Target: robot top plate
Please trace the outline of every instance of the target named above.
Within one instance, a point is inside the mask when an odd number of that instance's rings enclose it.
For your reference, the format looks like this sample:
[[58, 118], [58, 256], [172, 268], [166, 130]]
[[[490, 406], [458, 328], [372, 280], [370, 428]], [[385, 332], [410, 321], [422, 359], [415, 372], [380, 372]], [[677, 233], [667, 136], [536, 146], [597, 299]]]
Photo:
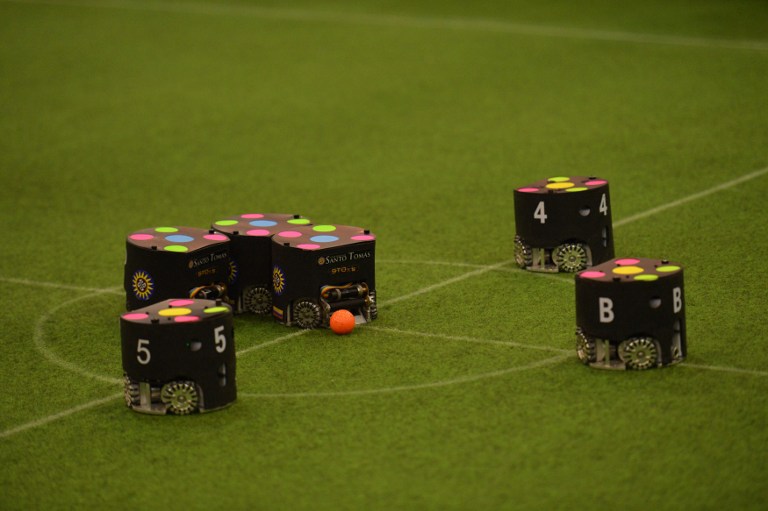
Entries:
[[577, 274], [577, 278], [601, 282], [651, 282], [680, 273], [683, 269], [680, 264], [664, 260], [645, 258], [616, 258], [587, 269]]
[[292, 228], [280, 232], [273, 237], [274, 242], [283, 245], [309, 251], [350, 245], [375, 240], [374, 234], [360, 227], [327, 224]]
[[553, 177], [536, 182], [516, 189], [516, 192], [545, 194], [554, 193], [568, 193], [577, 192], [600, 188], [607, 185], [609, 181], [593, 176], [589, 177], [581, 176], [561, 176], [559, 177]]
[[200, 321], [209, 318], [225, 315], [232, 314], [231, 308], [220, 301], [200, 299], [180, 299], [167, 300], [139, 309], [128, 312], [120, 316], [123, 320], [134, 323], [147, 323], [157, 322], [161, 324], [168, 323], [187, 323]]
[[162, 251], [183, 253], [196, 251], [202, 248], [229, 242], [229, 237], [211, 230], [188, 227], [155, 227], [134, 232], [127, 237], [127, 242], [138, 247]]
[[310, 220], [305, 218], [300, 215], [249, 213], [230, 217], [216, 221], [212, 224], [212, 228], [220, 232], [231, 235], [266, 237], [300, 226], [310, 225]]

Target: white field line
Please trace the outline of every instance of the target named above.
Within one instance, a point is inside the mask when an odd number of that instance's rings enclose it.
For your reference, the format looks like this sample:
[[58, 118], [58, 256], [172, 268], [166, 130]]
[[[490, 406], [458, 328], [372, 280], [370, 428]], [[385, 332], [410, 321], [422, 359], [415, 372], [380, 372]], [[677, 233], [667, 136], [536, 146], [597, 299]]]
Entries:
[[678, 365], [686, 367], [697, 369], [726, 372], [731, 373], [760, 376], [768, 376], [768, 371], [754, 370], [723, 366], [718, 366], [697, 364], [693, 364], [686, 362], [682, 362]]
[[56, 289], [88, 292], [95, 293], [101, 293], [124, 294], [122, 287], [104, 288], [96, 288], [77, 286], [57, 283], [16, 278], [0, 277], [0, 282], [15, 284], [26, 286], [44, 287]]
[[115, 9], [171, 13], [249, 17], [258, 19], [297, 22], [315, 22], [401, 28], [449, 30], [453, 31], [508, 34], [522, 36], [557, 38], [668, 46], [741, 50], [768, 51], [768, 41], [758, 40], [731, 40], [591, 29], [545, 25], [478, 18], [470, 19], [396, 15], [334, 12], [316, 10], [263, 7], [248, 5], [226, 5], [201, 2], [167, 3], [152, 1], [103, 0], [1, 0], [8, 3]]
[[94, 400], [42, 418], [34, 420], [0, 432], [0, 438], [6, 438], [25, 431], [42, 426], [85, 410], [91, 409], [112, 401], [123, 396], [123, 392], [111, 395], [104, 398]]

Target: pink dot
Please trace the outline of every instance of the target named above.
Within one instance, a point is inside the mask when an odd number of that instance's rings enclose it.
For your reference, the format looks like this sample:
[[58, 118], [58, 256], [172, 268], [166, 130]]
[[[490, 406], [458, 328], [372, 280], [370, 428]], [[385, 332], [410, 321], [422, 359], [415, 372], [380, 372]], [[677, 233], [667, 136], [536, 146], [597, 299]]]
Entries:
[[174, 321], [182, 323], [199, 321], [201, 319], [200, 318], [196, 316], [192, 316], [187, 315], [183, 316], [178, 316], [174, 317]]
[[600, 278], [605, 276], [605, 273], [604, 273], [600, 271], [583, 271], [579, 276], [583, 278]]
[[149, 314], [145, 313], [127, 313], [122, 316], [124, 319], [129, 320], [142, 320], [147, 318]]
[[149, 240], [154, 238], [154, 236], [150, 234], [131, 234], [129, 238], [136, 241], [142, 241]]
[[203, 236], [205, 239], [213, 241], [227, 241], [228, 237], [224, 235], [220, 234], [208, 234]]
[[250, 236], [268, 236], [271, 234], [269, 230], [265, 229], [253, 229], [246, 232], [246, 234]]
[[356, 235], [351, 237], [352, 240], [361, 241], [370, 241], [375, 239], [376, 238], [372, 235]]
[[638, 264], [641, 260], [630, 258], [626, 258], [624, 259], [619, 259], [615, 261], [615, 265], [616, 264], [620, 266], [630, 265], [634, 265]]
[[282, 237], [289, 238], [297, 238], [302, 236], [302, 233], [295, 231], [283, 231], [278, 234], [278, 235]]
[[597, 186], [607, 184], [607, 181], [605, 180], [592, 180], [584, 183], [585, 185], [590, 186]]
[[257, 219], [262, 218], [265, 216], [262, 214], [254, 213], [252, 214], [247, 214], [241, 215], [242, 218], [249, 219]]
[[321, 248], [321, 245], [309, 243], [307, 244], [298, 244], [297, 247], [298, 248], [305, 250], [315, 250]]
[[177, 307], [185, 307], [191, 305], [195, 303], [193, 300], [187, 299], [180, 299], [178, 300], [174, 300], [170, 302], [169, 303], [170, 306]]
[[537, 188], [529, 187], [526, 187], [518, 189], [519, 192], [523, 192], [530, 193], [537, 192], [540, 190]]

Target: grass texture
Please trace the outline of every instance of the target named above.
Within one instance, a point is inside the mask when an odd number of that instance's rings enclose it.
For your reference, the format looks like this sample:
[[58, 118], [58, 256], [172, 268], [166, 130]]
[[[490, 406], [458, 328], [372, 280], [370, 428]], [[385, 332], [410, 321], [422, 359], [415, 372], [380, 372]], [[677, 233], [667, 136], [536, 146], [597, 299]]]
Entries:
[[[0, 255], [0, 351], [0, 509], [384, 509], [761, 509], [768, 498], [768, 360], [765, 316], [768, 172], [680, 204], [683, 199], [767, 167], [768, 7], [760, 1], [532, 2], [388, 1], [246, 2], [118, 0], [102, 2], [0, 1], [0, 213], [4, 229]], [[206, 226], [218, 218], [254, 211], [300, 213], [316, 221], [364, 226], [377, 234], [378, 321], [343, 338], [326, 331], [298, 332], [263, 319], [237, 317], [239, 401], [225, 411], [190, 417], [151, 417], [132, 413], [122, 403], [118, 318], [125, 302], [120, 290], [126, 233], [155, 225]], [[680, 367], [642, 372], [604, 372], [581, 367], [573, 352], [575, 313], [572, 277], [532, 275], [503, 263], [512, 259], [513, 188], [553, 175], [596, 175], [610, 179], [617, 255], [669, 258], [685, 265], [689, 358]]]

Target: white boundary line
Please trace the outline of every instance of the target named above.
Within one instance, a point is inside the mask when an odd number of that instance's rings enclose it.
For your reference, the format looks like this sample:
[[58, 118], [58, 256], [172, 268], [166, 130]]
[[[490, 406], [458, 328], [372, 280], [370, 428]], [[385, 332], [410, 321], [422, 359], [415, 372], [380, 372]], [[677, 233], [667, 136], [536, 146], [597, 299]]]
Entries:
[[115, 9], [188, 14], [243, 16], [268, 20], [335, 23], [403, 28], [434, 29], [511, 34], [515, 35], [668, 46], [742, 50], [768, 51], [768, 41], [730, 40], [590, 29], [522, 23], [489, 19], [469, 19], [376, 14], [357, 14], [301, 9], [271, 8], [246, 5], [226, 5], [201, 2], [187, 2], [180, 4], [170, 4], [141, 1], [107, 0], [100, 1], [78, 0], [1, 0], [5, 3]]
[[70, 285], [57, 283], [16, 278], [4, 277], [0, 277], [0, 282], [15, 284], [26, 286], [44, 287], [65, 290], [79, 291], [104, 294], [105, 293], [119, 294], [120, 295], [124, 294], [122, 287], [104, 288], [95, 288]]

